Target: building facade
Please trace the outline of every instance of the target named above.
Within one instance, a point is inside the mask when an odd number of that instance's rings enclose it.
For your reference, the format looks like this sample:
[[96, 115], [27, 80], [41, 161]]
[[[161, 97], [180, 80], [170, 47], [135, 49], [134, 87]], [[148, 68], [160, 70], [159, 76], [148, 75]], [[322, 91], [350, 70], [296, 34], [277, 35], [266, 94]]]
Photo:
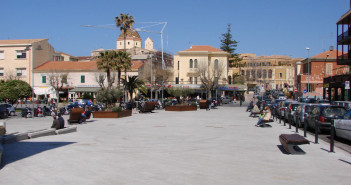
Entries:
[[[251, 90], [255, 89], [258, 86], [263, 86], [266, 90], [279, 89], [286, 87], [291, 87], [291, 88], [295, 86], [295, 70], [296, 62], [297, 62], [303, 59], [299, 58], [294, 58], [286, 56], [275, 55], [269, 56], [261, 56], [257, 57], [256, 54], [244, 53], [239, 56], [243, 59], [235, 67], [231, 68], [233, 72], [232, 76], [245, 76], [246, 81], [248, 89]], [[232, 80], [235, 81], [235, 79]]]
[[217, 78], [218, 80], [218, 84], [227, 84], [228, 70], [228, 59], [229, 55], [228, 53], [218, 49], [211, 46], [203, 45], [196, 45], [186, 50], [180, 51], [174, 56], [173, 77], [174, 75], [173, 84], [201, 85], [201, 72], [203, 72], [210, 77]]
[[343, 52], [335, 50], [331, 46], [330, 50], [321, 53], [312, 57], [304, 59], [301, 63], [301, 71], [300, 71], [297, 79], [298, 85], [298, 89], [300, 93], [306, 96], [314, 96], [322, 98], [323, 94], [323, 79], [332, 76], [346, 74], [349, 72], [349, 67], [345, 65], [337, 65], [337, 56], [341, 56]]
[[39, 66], [47, 61], [52, 60], [54, 52], [54, 48], [48, 43], [48, 39], [26, 39], [22, 40], [0, 40], [0, 79], [6, 80], [9, 79], [18, 79], [24, 81], [33, 86], [33, 69]]

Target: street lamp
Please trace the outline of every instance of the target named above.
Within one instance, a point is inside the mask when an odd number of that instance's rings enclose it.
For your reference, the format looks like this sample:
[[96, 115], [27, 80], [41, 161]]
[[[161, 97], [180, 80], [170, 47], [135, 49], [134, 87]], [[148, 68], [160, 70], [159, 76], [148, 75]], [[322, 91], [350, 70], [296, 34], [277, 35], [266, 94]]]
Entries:
[[150, 67], [151, 65], [150, 69], [151, 67], [150, 74], [151, 74], [150, 77], [150, 85], [151, 99], [153, 99], [152, 90], [152, 74], [153, 76], [152, 72], [153, 68], [152, 70], [152, 57], [150, 53], [148, 56], [148, 59], [150, 59]]
[[307, 90], [308, 96], [309, 98], [310, 86], [310, 59], [309, 54], [310, 48], [306, 47], [306, 49], [308, 52], [308, 83]]
[[31, 81], [32, 85], [32, 109], [33, 113], [32, 116], [34, 119], [34, 74], [33, 69], [34, 71], [33, 63], [31, 64], [31, 57], [30, 52], [31, 54], [30, 50], [31, 51], [30, 45], [26, 45], [25, 49], [24, 50], [24, 51], [28, 51], [29, 53], [29, 65], [31, 65], [31, 71], [31, 75], [28, 76], [32, 79], [28, 80]]

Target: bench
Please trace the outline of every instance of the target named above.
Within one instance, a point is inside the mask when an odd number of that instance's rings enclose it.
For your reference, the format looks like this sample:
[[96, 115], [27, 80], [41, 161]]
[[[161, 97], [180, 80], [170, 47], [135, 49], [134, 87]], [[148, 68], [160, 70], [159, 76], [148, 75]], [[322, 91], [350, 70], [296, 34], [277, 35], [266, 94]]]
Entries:
[[200, 109], [207, 109], [208, 108], [207, 104], [207, 100], [200, 100], [199, 105]]
[[55, 131], [57, 135], [61, 134], [65, 134], [73, 132], [77, 132], [77, 127], [75, 126], [73, 127], [68, 127], [61, 129], [59, 129]]
[[262, 120], [261, 125], [260, 123], [259, 127], [273, 127], [269, 124], [266, 123], [270, 122], [274, 122], [274, 120], [272, 119], [268, 119], [270, 120]]
[[[81, 114], [82, 112], [83, 114], [84, 110], [83, 108], [74, 108], [72, 109], [71, 110], [69, 115], [69, 119], [67, 120], [68, 124], [75, 123], [79, 123], [79, 121], [81, 118]], [[86, 114], [86, 118], [85, 118], [81, 121], [84, 122], [88, 119], [90, 119], [91, 113], [90, 111], [85, 111], [89, 114]]]
[[305, 152], [296, 145], [309, 144], [309, 141], [303, 137], [297, 134], [281, 134], [279, 137], [280, 142], [285, 150], [290, 154], [305, 154]]
[[56, 129], [50, 128], [51, 129], [47, 129], [34, 132], [28, 133], [28, 136], [30, 139], [40, 137], [52, 135], [56, 135]]
[[158, 102], [145, 102], [144, 104], [140, 109], [140, 111], [144, 113], [145, 112], [152, 112], [154, 110], [157, 103]]

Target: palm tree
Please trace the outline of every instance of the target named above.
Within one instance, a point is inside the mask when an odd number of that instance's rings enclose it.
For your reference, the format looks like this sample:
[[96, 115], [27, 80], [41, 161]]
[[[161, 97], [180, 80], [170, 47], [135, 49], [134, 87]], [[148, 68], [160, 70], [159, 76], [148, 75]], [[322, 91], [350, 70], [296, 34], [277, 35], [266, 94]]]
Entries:
[[124, 83], [126, 88], [129, 93], [131, 99], [133, 96], [133, 94], [136, 90], [137, 89], [145, 93], [146, 93], [147, 89], [145, 88], [144, 83], [142, 80], [138, 79], [138, 76], [128, 76], [128, 80], [126, 79], [124, 79]]
[[115, 17], [116, 26], [120, 28], [121, 32], [123, 33], [124, 39], [124, 50], [126, 50], [126, 33], [128, 29], [132, 28], [133, 24], [134, 24], [134, 20], [133, 16], [129, 16], [129, 14], [124, 14], [122, 13], [121, 12], [120, 17]]
[[108, 87], [106, 88], [110, 89], [111, 88], [114, 81], [111, 77], [111, 71], [113, 71], [117, 69], [117, 64], [116, 60], [117, 54], [114, 50], [107, 50], [109, 51], [101, 52], [100, 51], [100, 56], [98, 56], [97, 67], [98, 69], [103, 71], [106, 72]]
[[116, 54], [116, 69], [118, 73], [118, 79], [117, 88], [120, 89], [121, 75], [121, 71], [124, 70], [126, 75], [126, 71], [131, 68], [131, 60], [132, 60], [129, 53], [125, 51], [117, 51]]

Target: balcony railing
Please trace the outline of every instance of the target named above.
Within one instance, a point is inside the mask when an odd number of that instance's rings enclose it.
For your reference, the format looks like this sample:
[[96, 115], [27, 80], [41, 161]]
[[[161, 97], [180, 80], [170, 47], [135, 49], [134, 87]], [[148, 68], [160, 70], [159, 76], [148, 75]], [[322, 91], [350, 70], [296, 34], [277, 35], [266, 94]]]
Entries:
[[349, 37], [349, 31], [348, 30], [342, 33], [343, 34], [338, 35], [337, 40], [338, 42], [341, 41], [346, 38]]

